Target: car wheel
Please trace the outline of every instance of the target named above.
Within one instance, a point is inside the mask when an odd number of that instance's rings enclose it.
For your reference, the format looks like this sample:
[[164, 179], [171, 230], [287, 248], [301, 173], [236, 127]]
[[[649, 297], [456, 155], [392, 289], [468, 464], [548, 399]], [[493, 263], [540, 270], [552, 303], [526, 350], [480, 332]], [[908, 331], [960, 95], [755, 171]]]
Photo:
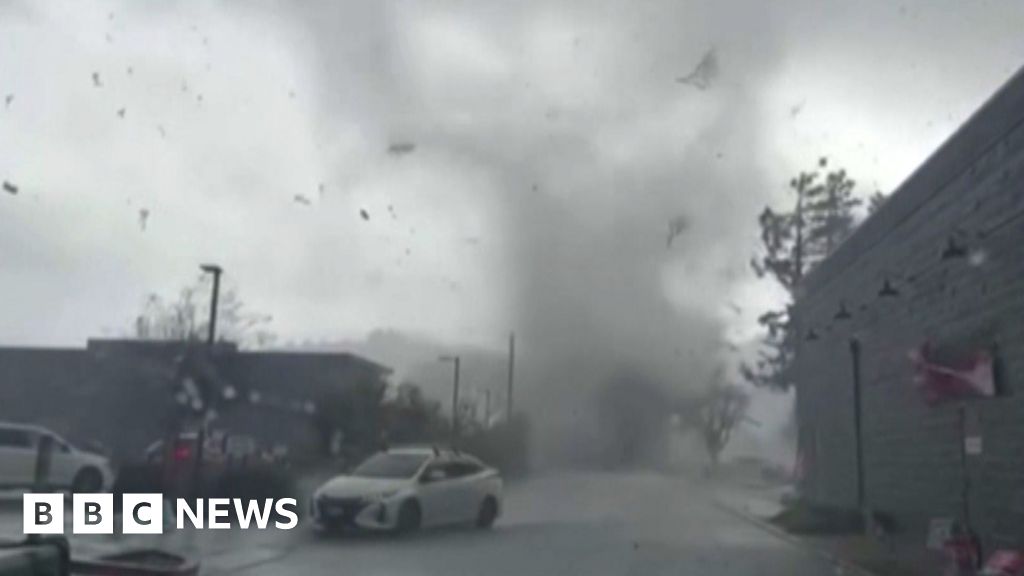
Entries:
[[396, 525], [396, 532], [399, 534], [408, 534], [414, 532], [420, 528], [421, 522], [421, 510], [419, 505], [414, 499], [403, 503], [399, 510]]
[[99, 470], [92, 468], [84, 468], [77, 473], [74, 478], [71, 485], [71, 491], [74, 493], [94, 493], [100, 491], [102, 487], [103, 481], [102, 475]]
[[497, 518], [498, 512], [498, 505], [496, 500], [493, 496], [488, 496], [483, 501], [478, 512], [476, 523], [477, 528], [487, 529], [492, 527]]

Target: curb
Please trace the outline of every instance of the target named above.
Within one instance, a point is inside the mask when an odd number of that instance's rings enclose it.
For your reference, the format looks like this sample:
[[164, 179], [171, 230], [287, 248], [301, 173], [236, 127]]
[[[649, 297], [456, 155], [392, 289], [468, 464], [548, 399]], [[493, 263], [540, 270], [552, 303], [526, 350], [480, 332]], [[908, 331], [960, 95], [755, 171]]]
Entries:
[[714, 503], [717, 508], [762, 530], [809, 554], [816, 556], [842, 568], [845, 572], [857, 576], [882, 576], [847, 560], [837, 555], [822, 549], [767, 522], [760, 518], [729, 504], [725, 503], [716, 498]]

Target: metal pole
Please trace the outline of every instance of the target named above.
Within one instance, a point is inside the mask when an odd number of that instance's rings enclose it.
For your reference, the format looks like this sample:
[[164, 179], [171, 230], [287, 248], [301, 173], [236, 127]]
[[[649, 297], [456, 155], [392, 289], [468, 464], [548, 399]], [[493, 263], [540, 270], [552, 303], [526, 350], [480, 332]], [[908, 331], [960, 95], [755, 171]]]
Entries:
[[459, 434], [459, 422], [458, 401], [459, 391], [460, 369], [460, 356], [454, 356], [454, 377], [452, 403], [452, 425], [453, 445]]
[[[205, 449], [206, 435], [208, 423], [207, 416], [212, 397], [202, 398], [202, 412], [200, 416], [200, 424], [197, 433], [197, 445], [195, 451], [195, 460], [193, 480], [193, 488], [194, 496], [198, 497], [201, 490], [203, 460], [205, 456]], [[201, 266], [201, 271], [213, 274], [213, 281], [207, 339], [208, 359], [212, 358], [216, 335], [216, 323], [218, 306], [220, 278], [223, 270], [219, 265], [206, 264]]]
[[514, 375], [515, 353], [515, 333], [511, 332], [509, 336], [508, 371], [506, 399], [506, 423], [511, 424], [513, 405], [513, 389]]
[[207, 344], [212, 348], [215, 342], [219, 294], [219, 286], [222, 269], [218, 267], [212, 267], [208, 269], [213, 275], [213, 279], [212, 298], [210, 308], [210, 314], [207, 339]]
[[485, 400], [484, 423], [485, 428], [489, 427], [490, 420], [491, 398], [491, 390], [488, 388], [485, 392]]

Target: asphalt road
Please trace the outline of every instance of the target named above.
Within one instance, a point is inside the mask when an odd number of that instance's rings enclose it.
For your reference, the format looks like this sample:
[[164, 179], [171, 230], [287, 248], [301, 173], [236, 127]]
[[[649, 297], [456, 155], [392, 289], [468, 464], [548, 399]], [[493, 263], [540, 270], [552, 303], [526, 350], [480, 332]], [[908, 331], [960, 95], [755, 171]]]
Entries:
[[[834, 566], [717, 507], [713, 489], [678, 477], [648, 473], [558, 473], [538, 477], [507, 486], [504, 515], [491, 531], [466, 528], [425, 531], [407, 538], [376, 536], [322, 536], [304, 524], [293, 530], [168, 531], [164, 536], [71, 536], [73, 553], [85, 556], [137, 546], [157, 547], [185, 552], [200, 557], [203, 575], [276, 576], [360, 575], [371, 576], [549, 575], [624, 576], [690, 575], [699, 576], [800, 576], [835, 575]], [[0, 535], [16, 536], [20, 531], [20, 498], [12, 500], [0, 516]]]
[[690, 484], [680, 478], [649, 473], [617, 474], [570, 474], [547, 475], [511, 486], [506, 496], [506, 513], [493, 530], [481, 531], [469, 528], [426, 532], [404, 539], [381, 537], [322, 537], [303, 527], [290, 532], [238, 533], [235, 544], [217, 547], [222, 551], [206, 556], [203, 573], [259, 576], [314, 575], [517, 575], [672, 575], [795, 576], [834, 575], [834, 566], [716, 507], [711, 490]]

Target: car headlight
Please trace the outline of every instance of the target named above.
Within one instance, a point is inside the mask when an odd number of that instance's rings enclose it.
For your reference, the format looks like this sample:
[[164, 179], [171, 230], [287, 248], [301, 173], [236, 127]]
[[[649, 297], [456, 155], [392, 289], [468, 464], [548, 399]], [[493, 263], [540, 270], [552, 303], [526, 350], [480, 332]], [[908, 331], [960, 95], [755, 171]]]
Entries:
[[394, 496], [398, 493], [397, 489], [378, 493], [371, 496], [368, 499], [372, 501], [379, 501], [388, 499]]

